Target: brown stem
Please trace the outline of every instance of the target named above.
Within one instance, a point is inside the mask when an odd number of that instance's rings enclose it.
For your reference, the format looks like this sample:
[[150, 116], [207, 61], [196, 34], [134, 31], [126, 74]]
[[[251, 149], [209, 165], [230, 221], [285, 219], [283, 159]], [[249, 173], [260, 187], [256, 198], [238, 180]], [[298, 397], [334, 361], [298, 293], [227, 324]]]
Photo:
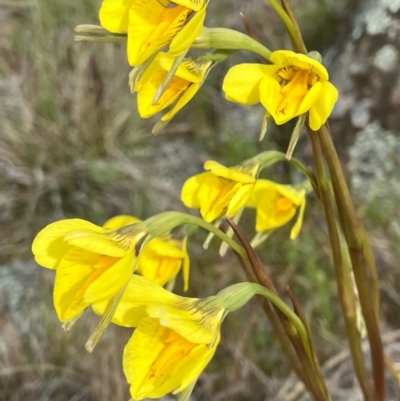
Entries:
[[[284, 330], [297, 354], [297, 357], [301, 364], [304, 372], [303, 378], [303, 382], [316, 401], [329, 401], [329, 395], [327, 398], [321, 388], [324, 386], [319, 383], [324, 380], [322, 376], [319, 376], [314, 366], [314, 361], [310, 359], [302, 341], [284, 314], [279, 309], [274, 307], [275, 312], [279, 319], [284, 329]], [[278, 295], [276, 290], [270, 278], [265, 272], [264, 267], [262, 262], [254, 250], [235, 224], [231, 219], [226, 217], [225, 218], [242, 244], [248, 256], [253, 275], [255, 276], [258, 283], [267, 288], [274, 293]]]
[[[284, 353], [289, 360], [293, 369], [297, 375], [300, 380], [304, 382], [304, 376], [302, 372], [302, 368], [289, 340], [284, 330], [280, 321], [270, 303], [265, 297], [257, 296], [258, 300], [261, 304], [264, 311], [271, 323], [275, 335], [278, 339]], [[252, 270], [249, 265], [239, 254], [235, 252], [235, 254], [245, 273], [249, 281], [252, 282], [258, 283], [257, 279], [256, 279]]]
[[[366, 255], [372, 255], [363, 227], [356, 214], [354, 207], [344, 175], [338, 155], [332, 141], [332, 138], [328, 127], [324, 124], [317, 134], [319, 136], [330, 173], [340, 221], [348, 247], [356, 283], [359, 294], [359, 298], [366, 326], [371, 352], [375, 389], [374, 400], [379, 401], [383, 401], [385, 394], [384, 365], [384, 360], [383, 347], [379, 329], [376, 308], [376, 303], [378, 279], [376, 269], [372, 265], [372, 277], [373, 285], [372, 292], [368, 279], [368, 273]], [[368, 262], [371, 263], [373, 258], [369, 257]]]
[[[287, 286], [286, 289], [289, 296], [292, 302], [293, 308], [296, 314], [301, 320], [303, 324], [306, 329], [308, 337], [311, 339], [311, 331], [308, 322], [302, 309], [297, 299], [291, 290], [289, 286]], [[323, 378], [323, 374], [320, 366], [315, 347], [313, 341], [310, 341], [310, 346], [313, 359], [313, 364], [314, 368], [317, 372], [319, 377]], [[325, 399], [329, 400], [330, 399], [328, 391], [326, 384], [324, 380], [317, 380], [320, 387], [320, 391], [321, 391]]]
[[346, 330], [355, 370], [366, 401], [373, 401], [372, 394], [372, 385], [367, 373], [361, 346], [361, 339], [357, 328], [354, 310], [354, 295], [351, 286], [351, 281], [345, 278], [350, 274], [344, 265], [343, 256], [332, 203], [329, 191], [329, 183], [323, 159], [319, 137], [316, 133], [311, 131], [309, 134], [311, 141], [319, 185], [319, 197], [322, 204], [328, 229], [334, 264], [335, 275], [338, 291], [339, 298], [345, 321]]

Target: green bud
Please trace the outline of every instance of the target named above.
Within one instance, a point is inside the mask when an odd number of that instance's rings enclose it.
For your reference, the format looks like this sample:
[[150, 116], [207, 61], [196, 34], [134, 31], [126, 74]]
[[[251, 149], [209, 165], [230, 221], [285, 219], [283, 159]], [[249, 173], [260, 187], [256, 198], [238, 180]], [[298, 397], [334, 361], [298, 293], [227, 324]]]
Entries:
[[203, 27], [202, 31], [191, 46], [192, 48], [211, 49], [209, 48], [228, 50], [247, 50], [255, 53], [268, 60], [271, 54], [271, 51], [258, 42], [247, 35], [231, 29], [221, 28], [209, 28]]
[[89, 42], [93, 42], [112, 43], [116, 44], [123, 43], [121, 44], [127, 43], [127, 34], [114, 34], [108, 31], [100, 26], [96, 25], [85, 24], [83, 25], [79, 25], [75, 27], [75, 32], [82, 35], [75, 36], [74, 40], [78, 42], [84, 41]]

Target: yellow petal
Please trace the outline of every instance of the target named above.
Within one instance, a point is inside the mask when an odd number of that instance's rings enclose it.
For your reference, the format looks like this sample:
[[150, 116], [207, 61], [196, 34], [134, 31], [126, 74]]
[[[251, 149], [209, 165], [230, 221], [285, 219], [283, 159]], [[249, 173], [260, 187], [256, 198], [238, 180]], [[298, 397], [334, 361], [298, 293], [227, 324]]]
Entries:
[[321, 81], [326, 81], [329, 79], [329, 75], [325, 67], [319, 62], [306, 55], [302, 54], [295, 53], [292, 51], [283, 50], [279, 50], [272, 53], [270, 59], [274, 63], [280, 66], [296, 66], [304, 70], [315, 73], [319, 77]]
[[153, 281], [161, 286], [163, 286], [178, 274], [182, 266], [185, 255], [182, 250], [176, 247], [174, 243], [170, 243], [159, 239], [153, 239], [145, 245], [140, 255], [140, 258], [137, 270], [145, 277]]
[[323, 82], [319, 97], [310, 110], [309, 121], [311, 129], [315, 131], [319, 129], [326, 121], [331, 113], [336, 102], [338, 98], [338, 92], [336, 88], [329, 82]]
[[273, 182], [268, 180], [262, 179], [258, 179], [255, 183], [253, 187], [249, 197], [247, 199], [245, 206], [248, 207], [252, 208], [256, 208], [260, 200], [260, 197], [269, 192], [276, 192], [276, 184]]
[[124, 371], [128, 381], [131, 385], [131, 394], [134, 399], [139, 400], [145, 398], [160, 398], [169, 393], [182, 391], [196, 380], [214, 354], [219, 338], [211, 349], [204, 345], [200, 345], [187, 341], [176, 333], [159, 325], [157, 321], [148, 318], [143, 320], [125, 348], [123, 362]]
[[212, 347], [208, 347], [202, 344], [198, 346], [182, 360], [182, 363], [174, 370], [173, 375], [174, 377], [181, 378], [181, 385], [172, 393], [174, 394], [178, 393], [182, 391], [188, 387], [197, 379], [214, 356], [215, 352], [220, 341], [220, 335], [219, 333]]
[[187, 88], [179, 98], [179, 99], [172, 109], [161, 118], [161, 121], [169, 121], [193, 98], [199, 89], [201, 85], [197, 83], [191, 83]]
[[260, 64], [239, 64], [230, 69], [224, 79], [222, 88], [225, 93], [225, 97], [230, 101], [248, 105], [253, 105], [260, 102], [260, 84], [265, 75], [273, 74], [278, 68], [274, 66], [268, 66]]
[[300, 206], [302, 203], [304, 199], [305, 195], [305, 191], [303, 190], [298, 190], [289, 185], [285, 185], [277, 184], [275, 182], [276, 189], [279, 193], [282, 196], [289, 199], [295, 206]]
[[138, 109], [139, 113], [142, 118], [147, 118], [166, 108], [179, 99], [191, 83], [179, 77], [174, 76], [170, 84], [156, 104], [153, 106], [153, 100], [158, 88], [164, 81], [167, 74], [160, 66], [158, 69], [154, 71], [152, 77], [140, 89], [138, 93]]
[[[292, 219], [296, 212], [296, 206], [293, 201], [293, 196], [298, 202], [298, 195], [293, 193], [288, 187], [268, 181], [263, 183], [261, 179], [261, 184], [256, 183], [252, 201], [256, 202], [257, 213], [256, 218], [256, 231], [260, 232], [273, 229], [282, 226]], [[279, 207], [283, 202], [286, 207], [282, 209]], [[290, 197], [287, 197], [288, 193]]]
[[189, 178], [184, 184], [182, 190], [181, 195], [181, 199], [185, 206], [192, 208], [200, 208], [200, 202], [198, 198], [198, 192], [200, 188], [203, 184], [207, 176], [208, 176], [212, 173], [206, 172], [207, 173], [202, 173]]
[[204, 168], [205, 170], [209, 170], [213, 175], [244, 184], [251, 183], [255, 182], [255, 178], [258, 168], [253, 169], [251, 173], [248, 174], [240, 170], [239, 167], [230, 168], [226, 167], [221, 164], [217, 162], [212, 160], [205, 161]]
[[[167, 304], [173, 304], [179, 301], [181, 297], [169, 292], [155, 283], [141, 276], [134, 274], [131, 278], [115, 313], [112, 322], [118, 325], [126, 327], [137, 327], [142, 319], [147, 316], [146, 307], [149, 303], [153, 302]], [[102, 316], [107, 308], [107, 303], [103, 302], [101, 303], [96, 303], [93, 307], [94, 311]]]
[[269, 75], [265, 75], [260, 84], [260, 100], [263, 105], [273, 118], [276, 124], [280, 125], [290, 120], [296, 115], [298, 104], [293, 102], [289, 102], [287, 106], [288, 108], [283, 115], [280, 111], [280, 106], [284, 100], [284, 96], [281, 91], [281, 87], [277, 80]]
[[302, 202], [301, 202], [297, 220], [295, 224], [292, 228], [290, 235], [290, 237], [292, 240], [297, 238], [301, 229], [303, 221], [306, 203], [306, 197], [305, 190], [302, 191], [303, 195]]
[[172, 329], [178, 333], [189, 341], [197, 343], [210, 344], [214, 342], [225, 314], [225, 308], [220, 300], [216, 297], [209, 297], [202, 299], [181, 298], [180, 301], [170, 305], [152, 302], [147, 306], [146, 311], [150, 317], [159, 319], [162, 326]]
[[244, 208], [247, 201], [251, 195], [251, 194], [254, 184], [246, 184], [241, 187], [234, 195], [232, 199], [229, 203], [229, 205], [226, 214], [229, 217], [234, 217], [240, 210]]
[[140, 222], [141, 222], [141, 220], [133, 216], [127, 215], [120, 215], [109, 219], [103, 225], [104, 228], [113, 229], [117, 229], [122, 227]]
[[64, 237], [64, 238], [67, 243], [95, 253], [116, 257], [122, 257], [129, 253], [133, 253], [137, 242], [146, 235], [139, 222], [135, 224], [126, 226], [119, 229], [113, 230], [102, 228], [103, 233], [95, 232], [91, 230], [83, 229], [70, 230]]
[[88, 304], [93, 304], [100, 301], [114, 297], [128, 282], [132, 276], [135, 264], [135, 253], [131, 253], [120, 259], [114, 260], [114, 263], [110, 264], [105, 271], [93, 280], [85, 292], [84, 299]]
[[130, 65], [135, 66], [143, 63], [152, 55], [161, 50], [164, 46], [168, 45], [181, 29], [189, 15], [192, 11], [182, 6], [178, 6], [171, 8], [165, 7], [162, 3], [155, 0], [135, 0], [132, 6], [129, 16], [128, 39], [128, 58]]
[[51, 223], [40, 231], [35, 238], [32, 245], [32, 251], [38, 264], [44, 267], [54, 269], [59, 259], [72, 247], [64, 240], [64, 236], [69, 232], [76, 229], [88, 229], [97, 232], [103, 232], [102, 228], [84, 220], [78, 219], [67, 219]]
[[176, 56], [180, 55], [186, 52], [190, 47], [199, 34], [204, 25], [204, 21], [206, 16], [206, 8], [204, 7], [203, 9], [196, 13], [190, 20], [176, 35], [172, 40], [170, 45], [169, 52], [171, 55]]
[[200, 206], [200, 213], [205, 221], [210, 222], [225, 214], [228, 208], [230, 202], [234, 195], [240, 189], [241, 184], [211, 174], [205, 177], [203, 185], [199, 188], [198, 195]]
[[311, 109], [316, 102], [319, 97], [321, 92], [322, 86], [321, 82], [317, 82], [308, 90], [302, 101], [296, 114], [301, 115], [305, 113]]
[[207, 2], [207, 0], [174, 0], [173, 3], [181, 5], [193, 10], [194, 11], [199, 11], [203, 9], [205, 10], [205, 6]]
[[72, 319], [80, 314], [89, 304], [84, 301], [83, 297], [89, 278], [96, 270], [96, 266], [99, 262], [102, 256], [74, 247], [72, 247], [64, 257], [60, 261], [57, 266], [57, 269], [54, 288], [54, 305], [59, 319], [64, 322]]
[[100, 9], [99, 16], [101, 26], [111, 32], [116, 33], [123, 33], [127, 32], [128, 27], [128, 23], [129, 11], [132, 4], [135, 0], [103, 0], [102, 5]]

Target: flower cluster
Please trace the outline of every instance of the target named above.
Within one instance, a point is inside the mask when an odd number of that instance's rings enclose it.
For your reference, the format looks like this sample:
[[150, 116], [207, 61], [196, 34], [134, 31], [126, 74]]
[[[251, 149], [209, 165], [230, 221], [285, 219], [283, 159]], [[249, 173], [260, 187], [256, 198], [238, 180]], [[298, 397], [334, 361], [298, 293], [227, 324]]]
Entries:
[[[295, 186], [281, 184], [259, 177], [263, 169], [282, 159], [281, 153], [272, 151], [260, 154], [236, 166], [226, 167], [215, 161], [208, 160], [204, 166], [206, 171], [189, 178], [183, 185], [181, 198], [186, 207], [199, 209], [202, 219], [176, 212], [167, 212], [142, 221], [130, 215], [116, 216], [100, 226], [81, 219], [67, 219], [50, 224], [38, 233], [31, 247], [38, 265], [55, 270], [54, 305], [59, 319], [69, 328], [89, 307], [103, 317], [88, 348], [90, 352], [110, 323], [135, 329], [124, 350], [123, 367], [133, 399], [160, 398], [170, 393], [181, 393], [180, 401], [187, 401], [200, 374], [212, 358], [220, 341], [220, 327], [226, 315], [242, 306], [255, 294], [264, 296], [285, 315], [284, 327], [290, 327], [288, 337], [295, 338], [296, 350], [301, 340], [307, 356], [314, 365], [315, 361], [304, 324], [271, 289], [250, 283], [240, 283], [224, 289], [216, 295], [203, 298], [186, 298], [172, 293], [177, 275], [182, 271], [184, 292], [188, 289], [190, 264], [187, 243], [188, 232], [179, 236], [172, 230], [180, 225], [197, 225], [218, 236], [235, 250], [241, 257], [251, 259], [245, 241], [243, 248], [217, 227], [224, 217], [232, 218], [237, 224], [245, 208], [255, 209], [255, 235], [250, 247], [260, 245], [273, 231], [297, 217], [289, 236], [293, 240], [299, 235], [305, 211], [307, 193], [313, 184], [313, 177], [303, 165], [300, 169], [310, 180]], [[128, 62], [133, 68], [129, 76], [130, 90], [137, 94], [138, 111], [142, 118], [148, 118], [160, 112], [166, 111], [152, 130], [157, 134], [195, 95], [205, 81], [212, 67], [228, 58], [233, 51], [250, 49], [268, 60], [269, 64], [242, 64], [232, 67], [226, 75], [222, 88], [228, 100], [247, 105], [262, 104], [266, 110], [264, 120], [273, 119], [278, 126], [299, 117], [289, 148], [293, 148], [305, 122], [314, 131], [319, 130], [330, 115], [338, 96], [337, 90], [329, 81], [328, 72], [314, 53], [300, 54], [286, 50], [272, 52], [246, 35], [222, 28], [204, 28], [208, 0], [103, 0], [100, 12], [101, 27], [84, 28], [126, 39]], [[213, 50], [195, 57], [185, 57], [193, 47]]]

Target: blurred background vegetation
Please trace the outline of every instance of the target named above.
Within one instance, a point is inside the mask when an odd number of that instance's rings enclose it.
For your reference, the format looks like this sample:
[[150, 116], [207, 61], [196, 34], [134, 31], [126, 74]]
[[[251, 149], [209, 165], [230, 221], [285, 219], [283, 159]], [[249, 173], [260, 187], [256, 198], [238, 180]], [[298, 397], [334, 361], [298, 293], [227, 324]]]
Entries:
[[[272, 128], [261, 144], [257, 140], [262, 107], [247, 108], [226, 102], [221, 91], [221, 82], [230, 65], [245, 61], [260, 61], [253, 55], [240, 52], [214, 70], [200, 92], [166, 129], [164, 134], [154, 137], [149, 133], [157, 118], [142, 121], [138, 116], [135, 96], [130, 94], [127, 81], [129, 71], [123, 46], [82, 43], [74, 43], [73, 27], [83, 23], [96, 23], [100, 0], [0, 0], [0, 228], [0, 350], [0, 399], [14, 401], [50, 400], [61, 401], [127, 401], [129, 396], [121, 365], [122, 349], [131, 332], [120, 328], [110, 330], [92, 356], [85, 353], [84, 344], [98, 320], [88, 313], [69, 334], [63, 332], [52, 308], [51, 291], [53, 274], [33, 265], [30, 245], [35, 234], [48, 223], [62, 218], [79, 217], [100, 224], [116, 214], [132, 214], [143, 219], [168, 209], [186, 211], [180, 201], [180, 189], [186, 178], [201, 171], [204, 160], [215, 159], [226, 165], [234, 165], [262, 150], [286, 149], [291, 127]], [[289, 284], [300, 300], [311, 323], [320, 358], [334, 373], [328, 381], [338, 399], [349, 399], [342, 385], [350, 391], [354, 384], [340, 317], [326, 231], [320, 209], [311, 194], [302, 233], [296, 241], [288, 240], [289, 227], [278, 230], [259, 251], [280, 290]], [[293, 400], [302, 395], [259, 307], [255, 301], [227, 319], [223, 327], [223, 340], [216, 357], [200, 380], [194, 395], [196, 400]], [[379, 188], [382, 177], [375, 174], [368, 184], [367, 196], [359, 189], [365, 184], [363, 167], [381, 163], [373, 144], [369, 149], [369, 159], [365, 160], [365, 142], [361, 141], [350, 150], [352, 157], [348, 170], [352, 173], [357, 203], [368, 227], [382, 276], [383, 320], [386, 330], [399, 328], [398, 270], [400, 226], [396, 220], [399, 192]], [[355, 11], [363, 0], [302, 0], [293, 2], [309, 47], [324, 53], [346, 33]], [[206, 25], [229, 27], [244, 31], [239, 12], [246, 16], [270, 49], [290, 48], [283, 26], [268, 4], [254, 0], [245, 1], [220, 0], [211, 2]], [[245, 277], [234, 257], [219, 258], [217, 241], [206, 252], [201, 248], [206, 234], [199, 232], [189, 240], [192, 268], [190, 296], [206, 296]], [[301, 177], [285, 164], [269, 169], [265, 177], [284, 183], [297, 183]], [[311, 164], [311, 156], [306, 138], [302, 138], [296, 156]], [[250, 212], [243, 217], [242, 228], [250, 238], [253, 234], [254, 215]], [[383, 175], [398, 180], [396, 163]], [[398, 138], [393, 136], [388, 152], [400, 147]], [[395, 342], [399, 336], [390, 331], [389, 341]]]

